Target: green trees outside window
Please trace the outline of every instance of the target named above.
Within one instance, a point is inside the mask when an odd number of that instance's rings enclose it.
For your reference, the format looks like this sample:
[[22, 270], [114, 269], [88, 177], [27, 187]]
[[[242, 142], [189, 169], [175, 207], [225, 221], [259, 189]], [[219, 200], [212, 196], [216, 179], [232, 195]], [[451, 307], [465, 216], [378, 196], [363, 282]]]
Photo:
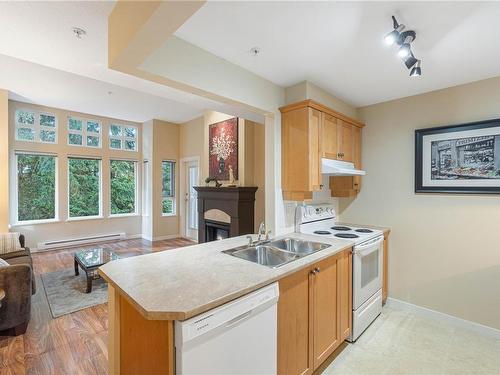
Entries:
[[95, 159], [73, 158], [68, 158], [69, 192], [69, 216], [73, 217], [99, 216], [100, 212], [100, 167], [101, 161]]
[[171, 161], [162, 161], [162, 187], [163, 185], [162, 194], [162, 214], [167, 215], [171, 215], [175, 214], [175, 162]]
[[18, 221], [41, 220], [55, 219], [56, 164], [56, 157], [52, 156], [28, 154], [18, 154], [17, 159], [18, 211]]
[[118, 160], [112, 160], [110, 161], [111, 207], [111, 214], [128, 214], [136, 212], [136, 162], [132, 161]]

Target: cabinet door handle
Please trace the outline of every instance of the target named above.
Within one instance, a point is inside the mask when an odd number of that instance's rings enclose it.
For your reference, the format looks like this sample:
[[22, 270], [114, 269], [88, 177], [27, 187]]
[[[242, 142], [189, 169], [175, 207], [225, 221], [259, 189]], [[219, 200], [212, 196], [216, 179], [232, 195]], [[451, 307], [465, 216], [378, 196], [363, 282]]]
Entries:
[[318, 267], [316, 267], [315, 270], [316, 273], [319, 273], [320, 272], [320, 268]]

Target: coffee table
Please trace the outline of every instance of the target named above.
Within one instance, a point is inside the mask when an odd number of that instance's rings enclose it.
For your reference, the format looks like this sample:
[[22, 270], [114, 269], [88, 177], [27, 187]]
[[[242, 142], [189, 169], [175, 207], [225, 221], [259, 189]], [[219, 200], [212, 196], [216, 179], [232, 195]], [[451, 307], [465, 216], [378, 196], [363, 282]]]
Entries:
[[108, 262], [119, 258], [115, 253], [107, 249], [99, 248], [93, 248], [95, 249], [77, 251], [74, 256], [74, 261], [75, 275], [78, 276], [79, 274], [79, 267], [85, 272], [87, 281], [87, 287], [86, 292], [89, 293], [92, 291], [92, 281], [100, 277], [97, 271], [98, 268]]

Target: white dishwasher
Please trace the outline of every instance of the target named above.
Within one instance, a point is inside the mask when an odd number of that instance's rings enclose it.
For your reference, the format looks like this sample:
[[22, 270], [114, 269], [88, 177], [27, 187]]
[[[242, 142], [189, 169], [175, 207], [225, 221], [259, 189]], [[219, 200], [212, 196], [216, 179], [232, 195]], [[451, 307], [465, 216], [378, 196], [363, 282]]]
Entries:
[[279, 284], [275, 283], [207, 312], [187, 320], [175, 323], [176, 375], [238, 375], [242, 374], [251, 375], [273, 375], [277, 373], [277, 303], [279, 296]]

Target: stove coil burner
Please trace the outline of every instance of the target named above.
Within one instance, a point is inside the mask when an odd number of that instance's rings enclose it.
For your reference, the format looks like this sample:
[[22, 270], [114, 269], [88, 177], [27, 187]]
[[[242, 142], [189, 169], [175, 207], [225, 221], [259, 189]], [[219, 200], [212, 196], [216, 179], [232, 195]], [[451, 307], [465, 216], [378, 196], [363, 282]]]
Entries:
[[351, 229], [351, 228], [344, 226], [335, 226], [331, 227], [332, 230], [343, 231], [350, 231]]
[[327, 235], [331, 234], [331, 232], [323, 230], [319, 230], [312, 232], [315, 234], [323, 235]]
[[373, 231], [373, 230], [362, 228], [360, 229], [356, 229], [355, 231], [359, 233], [372, 233]]
[[349, 239], [358, 238], [359, 236], [355, 234], [349, 233], [338, 233], [340, 234], [335, 234], [336, 237], [341, 238], [347, 238]]

